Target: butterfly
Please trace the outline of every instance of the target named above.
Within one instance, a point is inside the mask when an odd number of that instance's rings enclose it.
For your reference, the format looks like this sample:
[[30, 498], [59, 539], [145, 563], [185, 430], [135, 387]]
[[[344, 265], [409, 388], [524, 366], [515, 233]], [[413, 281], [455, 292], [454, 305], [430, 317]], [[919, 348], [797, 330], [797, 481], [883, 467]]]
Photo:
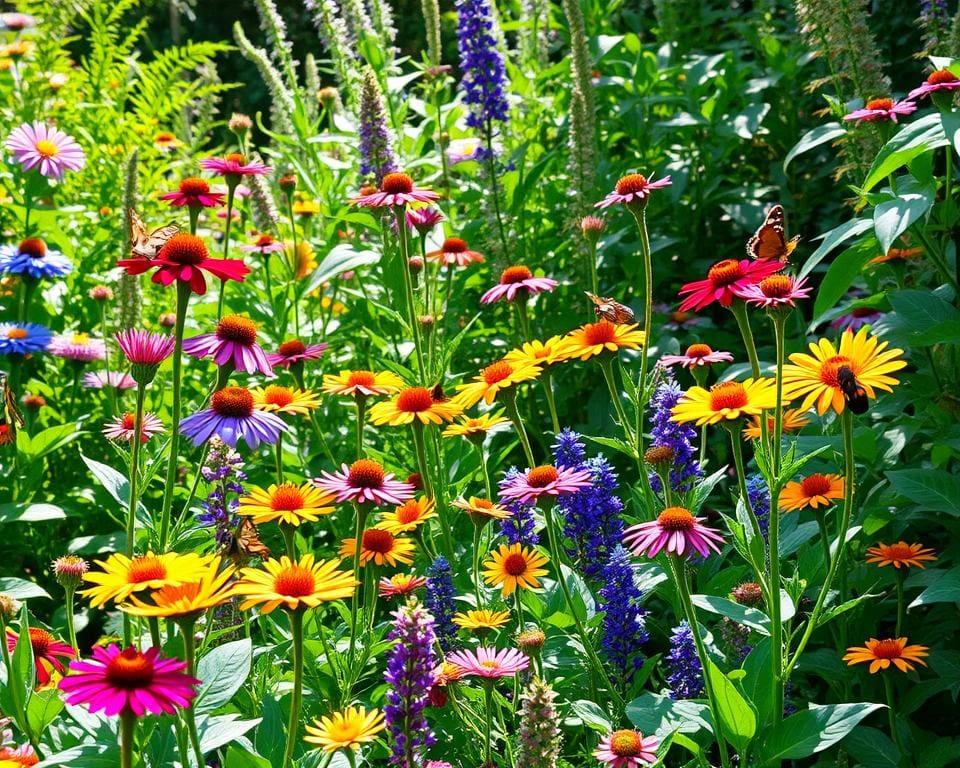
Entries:
[[852, 413], [860, 415], [865, 413], [868, 409], [868, 398], [865, 389], [858, 381], [852, 369], [847, 366], [841, 366], [837, 371], [837, 383], [843, 394], [846, 402]]
[[746, 247], [747, 255], [754, 259], [765, 261], [786, 261], [799, 243], [800, 237], [795, 235], [791, 240], [786, 240], [784, 210], [780, 204], [774, 206], [768, 211], [764, 222], [756, 232], [748, 241]]
[[261, 541], [257, 527], [250, 517], [242, 517], [228, 549], [229, 556], [237, 562], [244, 563], [252, 557], [268, 558], [271, 554], [269, 548]]
[[635, 322], [635, 315], [633, 310], [611, 298], [605, 297], [600, 297], [590, 292], [585, 291], [585, 293], [595, 306], [595, 312], [597, 316], [617, 325], [629, 324]]
[[6, 445], [14, 442], [16, 438], [16, 430], [24, 426], [24, 418], [16, 403], [15, 395], [9, 385], [7, 374], [0, 373], [0, 389], [2, 393], [3, 402], [0, 406], [0, 445]]
[[179, 232], [179, 227], [172, 223], [149, 232], [139, 214], [130, 207], [127, 211], [130, 231], [131, 254], [136, 257], [151, 259], [155, 258], [162, 247], [168, 240]]

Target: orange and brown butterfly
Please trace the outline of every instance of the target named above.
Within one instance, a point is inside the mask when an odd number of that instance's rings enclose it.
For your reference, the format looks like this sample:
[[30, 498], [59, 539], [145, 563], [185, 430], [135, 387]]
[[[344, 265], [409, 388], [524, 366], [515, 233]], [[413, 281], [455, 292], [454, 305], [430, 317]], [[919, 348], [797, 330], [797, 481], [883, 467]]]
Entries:
[[795, 236], [788, 240], [786, 236], [784, 208], [779, 204], [774, 206], [768, 211], [764, 222], [747, 242], [746, 249], [747, 255], [754, 259], [762, 261], [787, 261], [799, 242], [801, 237]]
[[134, 209], [128, 208], [127, 213], [129, 225], [130, 247], [132, 256], [140, 258], [154, 259], [167, 241], [179, 232], [179, 227], [172, 223], [149, 232], [139, 214]]
[[598, 296], [585, 290], [585, 293], [595, 306], [595, 311], [596, 315], [614, 324], [619, 325], [634, 323], [636, 320], [633, 310], [611, 298]]
[[16, 403], [16, 398], [11, 388], [6, 374], [0, 372], [0, 390], [2, 390], [2, 404], [0, 404], [0, 445], [7, 445], [15, 442], [17, 429], [24, 426], [24, 418]]
[[254, 557], [269, 558], [271, 553], [269, 548], [260, 539], [259, 531], [257, 527], [249, 517], [242, 517], [228, 549], [228, 555], [236, 562], [243, 565], [250, 559]]

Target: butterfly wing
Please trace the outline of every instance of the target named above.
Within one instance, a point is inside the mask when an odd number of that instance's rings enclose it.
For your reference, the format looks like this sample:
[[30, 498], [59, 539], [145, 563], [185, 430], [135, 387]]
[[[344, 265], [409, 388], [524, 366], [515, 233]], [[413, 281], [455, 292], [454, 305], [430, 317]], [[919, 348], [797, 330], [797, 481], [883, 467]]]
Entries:
[[267, 558], [271, 555], [269, 548], [261, 541], [257, 527], [249, 517], [242, 517], [228, 551], [231, 558], [239, 563], [244, 564], [253, 557]]
[[585, 291], [585, 293], [595, 306], [596, 315], [610, 322], [618, 325], [627, 324], [635, 322], [635, 315], [632, 309], [618, 302], [612, 298], [606, 297], [600, 297], [590, 292]]
[[754, 259], [764, 261], [774, 261], [785, 260], [793, 251], [799, 241], [799, 237], [794, 237], [788, 243], [785, 233], [785, 219], [783, 206], [775, 205], [768, 212], [764, 222], [756, 232], [748, 241], [746, 247], [747, 255]]
[[145, 224], [140, 216], [134, 209], [130, 208], [128, 212], [128, 219], [130, 227], [131, 254], [136, 257], [151, 259], [155, 258], [159, 251], [168, 240], [179, 232], [179, 227], [172, 223], [151, 232], [147, 231]]
[[17, 429], [24, 426], [24, 418], [16, 403], [16, 398], [9, 384], [8, 377], [4, 374], [0, 374], [0, 389], [2, 389], [3, 401], [0, 411], [0, 446], [15, 442]]

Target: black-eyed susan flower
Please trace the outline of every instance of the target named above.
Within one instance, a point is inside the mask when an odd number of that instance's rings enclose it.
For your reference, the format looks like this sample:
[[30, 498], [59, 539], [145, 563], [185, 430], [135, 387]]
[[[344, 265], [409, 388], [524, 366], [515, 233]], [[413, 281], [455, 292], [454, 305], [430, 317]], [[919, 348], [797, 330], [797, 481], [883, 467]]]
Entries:
[[158, 617], [176, 619], [195, 619], [208, 610], [227, 602], [234, 594], [234, 585], [231, 581], [235, 570], [230, 565], [219, 571], [220, 563], [218, 558], [209, 564], [203, 576], [197, 581], [174, 585], [168, 584], [151, 593], [149, 601], [144, 600], [135, 594], [131, 596], [130, 602], [120, 607], [124, 612], [132, 615], [144, 617]]
[[570, 358], [585, 360], [604, 353], [614, 354], [623, 349], [639, 349], [645, 342], [645, 333], [638, 329], [638, 324], [615, 324], [604, 319], [594, 323], [588, 323], [570, 332], [566, 338], [567, 343], [566, 350]]
[[463, 410], [462, 405], [451, 400], [436, 400], [429, 389], [422, 387], [410, 387], [400, 391], [397, 395], [389, 400], [376, 403], [370, 410], [370, 417], [373, 424], [378, 425], [386, 424], [396, 426], [412, 424], [416, 421], [423, 425], [450, 422]]
[[507, 427], [509, 423], [508, 419], [504, 418], [499, 411], [482, 414], [476, 417], [462, 416], [456, 421], [445, 428], [442, 434], [445, 437], [463, 436], [469, 438], [482, 438], [488, 433], [494, 432]]
[[850, 666], [860, 663], [870, 662], [869, 672], [873, 674], [894, 664], [900, 671], [905, 672], [914, 670], [913, 662], [926, 666], [922, 658], [928, 655], [928, 647], [919, 645], [907, 645], [908, 638], [902, 637], [894, 639], [869, 639], [864, 646], [849, 647], [843, 659]]
[[410, 499], [388, 512], [382, 514], [377, 527], [388, 531], [394, 534], [404, 533], [413, 531], [430, 519], [436, 516], [435, 503], [433, 499], [422, 496], [415, 499]]
[[269, 613], [281, 605], [292, 611], [316, 606], [324, 602], [352, 597], [358, 583], [351, 573], [338, 570], [339, 560], [331, 560], [316, 562], [313, 554], [306, 554], [297, 563], [284, 555], [278, 560], [272, 558], [264, 561], [262, 570], [258, 568], [243, 568], [235, 589], [236, 594], [243, 596], [242, 611], [254, 606], [260, 606], [261, 613]]
[[[782, 434], [786, 434], [798, 431], [810, 423], [810, 419], [806, 417], [804, 409], [783, 409], [781, 423]], [[746, 424], [743, 430], [743, 439], [747, 441], [762, 439], [761, 416], [753, 416]], [[773, 415], [768, 414], [766, 418], [768, 433], [772, 435], [775, 429], [775, 419]]]
[[84, 574], [84, 581], [95, 585], [79, 593], [89, 599], [92, 607], [100, 607], [111, 601], [122, 602], [135, 592], [198, 581], [203, 578], [214, 556], [201, 556], [195, 553], [180, 554], [173, 552], [158, 554], [148, 553], [132, 559], [117, 552], [104, 561], [94, 561], [102, 569]]
[[493, 404], [499, 394], [505, 390], [509, 390], [520, 383], [536, 379], [543, 370], [538, 366], [528, 363], [510, 363], [505, 360], [500, 360], [484, 368], [472, 381], [457, 387], [457, 394], [454, 399], [464, 410], [470, 408], [481, 400], [488, 405]]
[[403, 379], [390, 371], [376, 372], [365, 370], [344, 370], [335, 375], [331, 374], [325, 375], [322, 389], [324, 393], [354, 397], [361, 396], [389, 395], [398, 392], [403, 386]]
[[287, 525], [298, 526], [304, 522], [316, 522], [320, 516], [329, 514], [335, 511], [334, 494], [305, 483], [299, 486], [293, 483], [274, 484], [265, 489], [257, 486], [251, 487], [248, 493], [239, 500], [238, 514], [251, 517], [256, 525], [276, 521]]
[[896, 543], [888, 545], [881, 543], [867, 549], [868, 554], [867, 563], [874, 563], [881, 567], [892, 565], [897, 569], [915, 566], [921, 569], [925, 568], [923, 561], [937, 561], [933, 549], [926, 548], [920, 543], [909, 544], [902, 540]]
[[306, 742], [317, 745], [324, 753], [331, 753], [341, 749], [359, 750], [361, 746], [374, 740], [377, 734], [385, 729], [384, 715], [379, 709], [367, 710], [362, 707], [351, 706], [316, 720], [314, 725], [305, 725], [307, 735], [303, 738]]
[[819, 506], [829, 506], [833, 500], [842, 499], [844, 495], [844, 480], [840, 475], [815, 473], [799, 481], [792, 481], [786, 484], [781, 492], [779, 504], [784, 511], [793, 511], [808, 508], [815, 509]]
[[254, 407], [259, 410], [276, 413], [305, 415], [320, 405], [315, 394], [309, 391], [271, 384], [264, 388], [260, 387], [250, 390], [254, 400]]
[[[361, 537], [359, 564], [363, 566], [372, 561], [379, 567], [385, 564], [394, 567], [399, 563], [408, 565], [412, 563], [415, 546], [414, 541], [408, 538], [396, 536], [389, 531], [379, 527], [365, 529]], [[339, 554], [343, 558], [354, 558], [356, 551], [356, 538], [343, 539]]]
[[487, 609], [479, 609], [456, 613], [452, 619], [453, 623], [464, 629], [473, 630], [488, 630], [500, 628], [508, 622], [510, 617], [510, 611], [494, 611]]
[[743, 382], [727, 381], [715, 384], [708, 390], [701, 387], [693, 387], [685, 392], [682, 398], [673, 409], [671, 420], [680, 423], [693, 421], [698, 426], [736, 420], [748, 416], [759, 416], [763, 410], [770, 410], [776, 407], [777, 401], [775, 380], [770, 378], [750, 379]]
[[539, 578], [547, 574], [547, 570], [543, 567], [550, 559], [538, 551], [518, 544], [502, 545], [495, 551], [491, 552], [490, 559], [485, 562], [483, 576], [488, 585], [500, 587], [505, 598], [518, 589], [535, 589], [540, 587]]

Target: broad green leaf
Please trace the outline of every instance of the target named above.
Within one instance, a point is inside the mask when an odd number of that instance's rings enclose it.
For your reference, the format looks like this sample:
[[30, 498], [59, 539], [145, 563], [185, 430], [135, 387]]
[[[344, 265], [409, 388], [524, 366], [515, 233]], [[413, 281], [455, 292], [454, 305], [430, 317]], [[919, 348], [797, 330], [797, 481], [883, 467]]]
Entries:
[[940, 117], [943, 131], [946, 138], [952, 145], [956, 153], [960, 154], [960, 113], [952, 109], [947, 111], [940, 113]]
[[860, 727], [853, 730], [844, 742], [844, 750], [850, 754], [864, 768], [898, 768], [900, 764], [900, 752], [886, 734], [876, 728]]
[[835, 306], [838, 301], [846, 294], [869, 260], [879, 254], [873, 238], [869, 238], [864, 242], [859, 243], [844, 251], [835, 259], [830, 264], [817, 292], [813, 311], [814, 317], [818, 318]]
[[787, 172], [787, 167], [794, 158], [816, 147], [845, 135], [847, 130], [837, 122], [832, 122], [816, 127], [806, 133], [788, 153], [783, 163], [783, 171]]
[[777, 764], [784, 760], [805, 758], [824, 750], [841, 740], [864, 718], [886, 705], [870, 703], [854, 703], [833, 705], [810, 705], [809, 709], [795, 714], [787, 718], [776, 728], [766, 734], [759, 751], [759, 758], [763, 764]]
[[594, 730], [603, 733], [609, 733], [613, 728], [609, 718], [599, 705], [594, 702], [587, 700], [577, 700], [570, 705], [573, 712], [585, 725]]
[[743, 753], [754, 737], [757, 727], [757, 713], [733, 683], [712, 661], [707, 659], [707, 670], [717, 703], [717, 714], [722, 724], [724, 736], [739, 753]]
[[880, 244], [880, 253], [885, 254], [889, 251], [895, 240], [913, 224], [921, 219], [933, 205], [935, 190], [932, 185], [912, 192], [899, 192], [897, 198], [878, 204], [874, 210], [874, 226], [877, 238]]
[[35, 737], [41, 736], [45, 730], [57, 717], [63, 709], [65, 705], [59, 691], [55, 689], [47, 689], [33, 693], [27, 708], [27, 719], [30, 725], [31, 731]]
[[821, 615], [816, 626], [821, 627], [838, 616], [851, 610], [864, 602], [874, 600], [880, 595], [876, 594], [866, 593], [857, 597], [832, 607]]
[[15, 577], [0, 577], [0, 593], [4, 593], [18, 600], [23, 600], [35, 597], [39, 597], [50, 598], [51, 597], [43, 588], [36, 584], [27, 580]]
[[905, 126], [885, 144], [876, 157], [861, 190], [862, 194], [868, 192], [877, 184], [899, 168], [905, 165], [914, 158], [949, 143], [938, 112], [927, 115]]
[[225, 761], [224, 768], [271, 768], [271, 763], [265, 758], [250, 752], [235, 745], [228, 746]]
[[843, 243], [872, 229], [874, 223], [869, 219], [854, 219], [843, 224], [822, 236], [822, 243], [808, 258], [799, 272], [798, 278], [809, 275], [818, 264], [832, 251]]
[[242, 736], [261, 722], [261, 718], [242, 720], [238, 714], [229, 714], [209, 717], [202, 717], [198, 718], [197, 728], [199, 733], [201, 748], [204, 753], [210, 752], [233, 741]]
[[712, 732], [709, 707], [704, 702], [696, 700], [673, 700], [666, 696], [646, 692], [627, 705], [626, 712], [627, 717], [636, 728], [646, 734], [655, 734], [662, 738], [667, 734], [677, 730], [684, 733], [694, 733], [702, 729]]
[[358, 250], [349, 244], [342, 243], [337, 245], [325, 256], [316, 269], [305, 282], [300, 294], [304, 296], [344, 272], [363, 266], [375, 263], [380, 260], [380, 254], [369, 250]]
[[955, 517], [960, 516], [960, 477], [942, 470], [922, 469], [887, 471], [886, 476], [895, 492], [911, 500], [922, 510], [948, 514]]
[[17, 448], [23, 458], [29, 461], [35, 461], [52, 452], [66, 445], [87, 433], [78, 429], [76, 425], [71, 423], [48, 428], [31, 437], [24, 432], [18, 433]]
[[215, 647], [200, 659], [197, 668], [197, 677], [202, 681], [194, 704], [195, 712], [200, 713], [210, 712], [228, 703], [236, 692], [241, 688], [250, 673], [252, 658], [252, 644], [249, 637]]
[[904, 290], [891, 293], [889, 299], [893, 311], [884, 316], [882, 323], [885, 333], [892, 343], [914, 347], [926, 347], [942, 343], [957, 343], [960, 339], [960, 312], [950, 303], [934, 293], [917, 290]]
[[695, 606], [712, 613], [721, 615], [752, 628], [764, 635], [770, 635], [770, 619], [764, 612], [754, 608], [743, 606], [733, 601], [724, 598], [707, 595], [697, 594], [692, 596], [692, 600]]
[[746, 673], [741, 683], [744, 694], [757, 710], [759, 723], [766, 723], [772, 714], [772, 692], [770, 682], [771, 677], [770, 638], [766, 636], [757, 642], [744, 661], [742, 669]]
[[53, 504], [39, 503], [9, 503], [0, 505], [0, 523], [19, 522], [39, 522], [57, 519], [63, 519], [67, 516], [62, 508]]
[[[117, 470], [107, 465], [87, 457], [81, 453], [81, 458], [94, 476], [115, 501], [119, 503], [124, 510], [129, 503], [129, 479]], [[137, 504], [141, 512], [145, 512], [145, 508], [141, 504]]]
[[47, 757], [41, 762], [37, 764], [36, 768], [62, 768], [67, 765], [73, 768], [117, 768], [120, 764], [120, 753], [118, 744], [104, 744], [85, 743], [56, 753]]
[[913, 608], [934, 603], [951, 602], [960, 602], [960, 567], [956, 567], [942, 575], [911, 602], [909, 607]]

